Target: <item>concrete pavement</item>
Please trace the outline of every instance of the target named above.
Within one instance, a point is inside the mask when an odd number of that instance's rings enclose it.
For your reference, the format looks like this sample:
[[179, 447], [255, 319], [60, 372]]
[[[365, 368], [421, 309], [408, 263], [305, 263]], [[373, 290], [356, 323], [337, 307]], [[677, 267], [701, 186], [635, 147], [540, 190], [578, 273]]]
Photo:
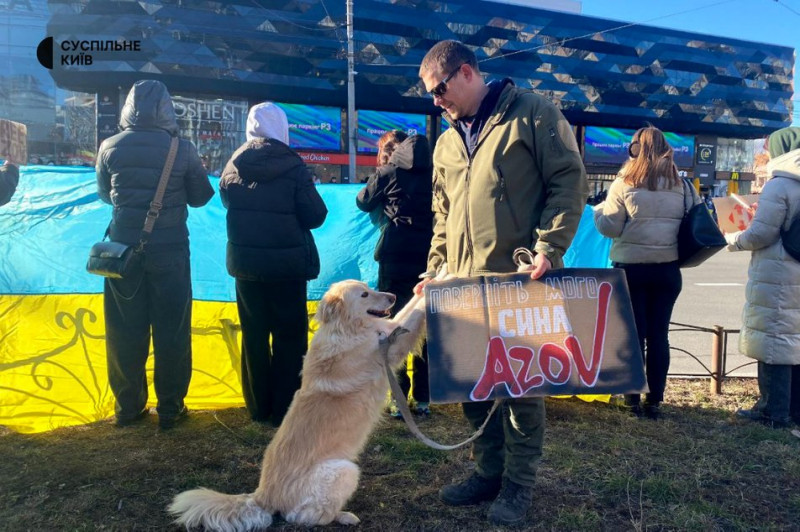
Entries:
[[[729, 252], [724, 249], [698, 267], [682, 269], [683, 287], [672, 315], [672, 321], [699, 327], [711, 328], [716, 324], [727, 329], [740, 330], [742, 323], [742, 311], [745, 299], [745, 288], [747, 281], [747, 270], [751, 252]], [[671, 356], [670, 375], [707, 374], [706, 370], [690, 356], [674, 349], [683, 349], [695, 355], [705, 366], [710, 368], [713, 335], [707, 332], [685, 331], [681, 330], [670, 332]], [[727, 341], [727, 355], [726, 372], [731, 376], [756, 376], [756, 367], [753, 360], [740, 354], [738, 348], [738, 333], [729, 333]]]

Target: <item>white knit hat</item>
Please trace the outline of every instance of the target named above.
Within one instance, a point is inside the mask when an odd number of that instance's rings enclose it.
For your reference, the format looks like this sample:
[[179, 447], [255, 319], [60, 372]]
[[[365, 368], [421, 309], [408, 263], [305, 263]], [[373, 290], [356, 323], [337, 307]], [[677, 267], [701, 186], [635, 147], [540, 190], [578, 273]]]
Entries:
[[246, 137], [248, 141], [254, 138], [268, 138], [275, 139], [282, 142], [288, 146], [289, 140], [288, 121], [285, 112], [275, 104], [271, 102], [265, 102], [253, 106], [249, 111], [246, 128]]

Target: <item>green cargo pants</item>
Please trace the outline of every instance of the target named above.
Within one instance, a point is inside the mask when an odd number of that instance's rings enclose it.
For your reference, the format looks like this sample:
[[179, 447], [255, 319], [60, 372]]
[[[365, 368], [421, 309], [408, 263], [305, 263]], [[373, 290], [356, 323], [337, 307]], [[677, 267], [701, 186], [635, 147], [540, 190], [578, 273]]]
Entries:
[[[497, 478], [503, 476], [520, 485], [531, 487], [535, 484], [537, 465], [541, 456], [545, 429], [545, 409], [544, 398], [532, 398], [504, 399], [487, 425], [483, 434], [473, 442], [473, 452], [477, 467], [477, 474], [487, 478]], [[461, 404], [465, 415], [475, 430], [483, 423], [492, 405], [492, 401]]]

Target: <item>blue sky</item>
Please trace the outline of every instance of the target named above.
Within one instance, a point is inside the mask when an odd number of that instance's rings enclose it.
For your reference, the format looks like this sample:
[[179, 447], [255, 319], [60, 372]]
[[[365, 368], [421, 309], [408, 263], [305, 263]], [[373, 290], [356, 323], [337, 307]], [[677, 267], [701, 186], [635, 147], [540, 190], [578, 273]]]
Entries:
[[[641, 22], [646, 25], [683, 30], [793, 47], [797, 51], [800, 46], [800, 0], [671, 0], [667, 2], [656, 2], [648, 0], [582, 0], [582, 14], [626, 22]], [[795, 70], [794, 125], [800, 126], [800, 94], [797, 79], [800, 72], [796, 55]]]

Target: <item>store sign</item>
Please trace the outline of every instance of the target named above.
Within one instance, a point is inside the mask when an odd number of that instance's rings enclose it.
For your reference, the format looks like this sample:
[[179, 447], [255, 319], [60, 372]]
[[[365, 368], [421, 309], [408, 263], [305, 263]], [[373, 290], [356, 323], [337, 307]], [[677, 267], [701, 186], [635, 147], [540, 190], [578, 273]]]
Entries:
[[116, 134], [120, 130], [118, 125], [119, 119], [113, 115], [97, 115], [97, 136], [98, 144], [104, 140]]
[[97, 100], [97, 115], [105, 115], [116, 116], [119, 114], [117, 98], [115, 93], [111, 92], [106, 92], [102, 93], [98, 93]]
[[105, 91], [97, 93], [96, 142], [98, 147], [103, 141], [119, 132], [119, 117], [118, 94], [116, 91]]
[[357, 115], [358, 127], [358, 151], [362, 153], [378, 153], [377, 143], [380, 137], [388, 131], [399, 130], [409, 136], [420, 134], [424, 136], [427, 132], [427, 117], [423, 115], [408, 114], [406, 113], [359, 110]]
[[431, 400], [440, 403], [482, 401], [498, 398], [576, 394], [638, 393], [646, 389], [643, 361], [637, 337], [634, 318], [624, 272], [620, 269], [562, 269], [548, 273], [534, 282], [528, 274], [511, 274], [460, 279], [430, 284], [425, 287]]
[[225, 102], [195, 100], [191, 100], [178, 97], [172, 97], [176, 117], [177, 119], [202, 120], [222, 122], [233, 122], [237, 119], [236, 104]]
[[[345, 165], [349, 165], [349, 154], [337, 153], [318, 153], [297, 151], [297, 153], [306, 164], [322, 164]], [[376, 166], [376, 158], [373, 156], [365, 156], [356, 156], [356, 166]]]
[[697, 145], [696, 157], [696, 161], [695, 161], [697, 165], [714, 165], [715, 161], [716, 145], [714, 144], [698, 142]]

